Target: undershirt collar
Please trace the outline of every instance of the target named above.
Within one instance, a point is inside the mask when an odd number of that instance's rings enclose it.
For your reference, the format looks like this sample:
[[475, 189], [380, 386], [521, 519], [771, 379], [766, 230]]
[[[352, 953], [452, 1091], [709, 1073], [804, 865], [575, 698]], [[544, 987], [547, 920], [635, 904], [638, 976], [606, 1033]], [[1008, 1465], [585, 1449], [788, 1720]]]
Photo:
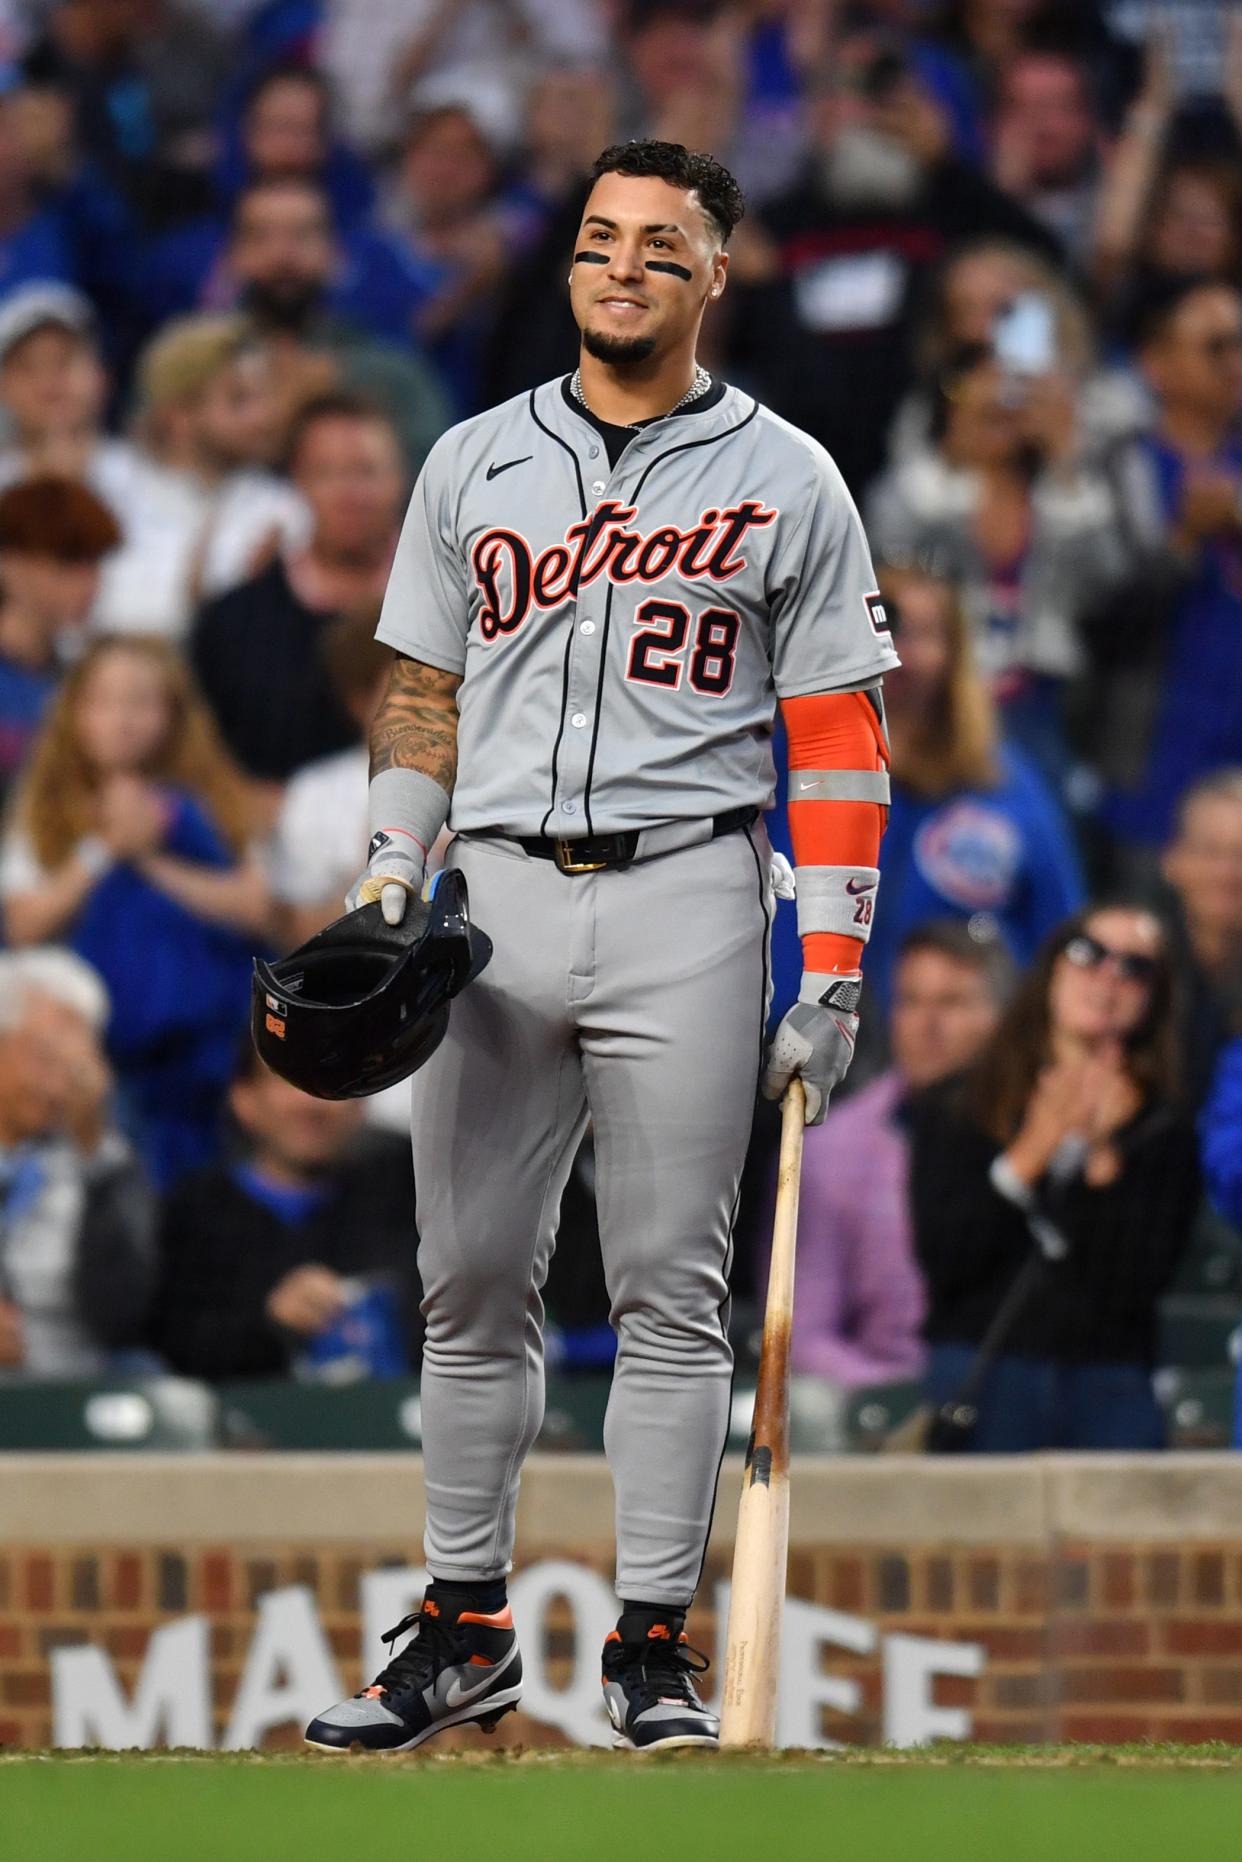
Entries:
[[619, 425], [604, 421], [572, 394], [572, 374], [562, 380], [561, 391], [566, 404], [597, 431], [603, 439], [611, 468], [615, 468], [625, 449], [637, 432], [661, 419], [691, 417], [717, 406], [726, 392], [725, 382], [713, 376], [711, 387], [701, 396], [674, 414], [657, 416], [629, 425]]

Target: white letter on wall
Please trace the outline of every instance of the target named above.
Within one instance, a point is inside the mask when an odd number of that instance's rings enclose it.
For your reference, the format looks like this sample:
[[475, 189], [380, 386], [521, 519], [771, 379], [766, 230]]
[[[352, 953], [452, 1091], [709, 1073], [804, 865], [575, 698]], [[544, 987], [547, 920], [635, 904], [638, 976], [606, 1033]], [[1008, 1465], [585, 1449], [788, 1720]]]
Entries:
[[208, 1622], [197, 1615], [168, 1625], [152, 1633], [131, 1706], [125, 1699], [108, 1655], [101, 1648], [91, 1646], [56, 1648], [50, 1656], [53, 1704], [53, 1744], [58, 1747], [100, 1746], [107, 1749], [146, 1748], [162, 1742], [170, 1746], [209, 1749], [212, 1745]]
[[884, 1735], [886, 1743], [904, 1747], [920, 1745], [937, 1738], [960, 1740], [970, 1737], [971, 1719], [968, 1709], [939, 1707], [932, 1702], [932, 1679], [939, 1674], [976, 1677], [985, 1666], [985, 1651], [982, 1645], [955, 1643], [894, 1633], [885, 1638], [883, 1652], [884, 1690]]
[[294, 1720], [303, 1724], [341, 1697], [341, 1684], [318, 1618], [313, 1597], [307, 1587], [297, 1586], [268, 1593], [259, 1599], [259, 1619], [223, 1744], [225, 1749], [236, 1750], [257, 1746], [266, 1731]]
[[[826, 1737], [821, 1728], [822, 1707], [847, 1715], [857, 1713], [861, 1699], [858, 1683], [849, 1678], [822, 1674], [819, 1663], [822, 1647], [826, 1644], [868, 1655], [876, 1647], [877, 1633], [873, 1625], [863, 1619], [787, 1596], [783, 1608], [777, 1738], [779, 1746], [835, 1750], [841, 1743]], [[730, 1586], [721, 1582], [715, 1592], [715, 1608], [721, 1650], [728, 1618]], [[721, 1654], [716, 1668], [719, 1674], [723, 1659]]]
[[[526, 1568], [509, 1585], [515, 1623], [522, 1641], [524, 1665], [522, 1708], [531, 1718], [559, 1728], [576, 1744], [603, 1746], [611, 1744], [611, 1728], [604, 1711], [600, 1678], [600, 1655], [605, 1637], [615, 1625], [618, 1607], [612, 1587], [588, 1568], [563, 1560], [547, 1560]], [[574, 1630], [573, 1668], [567, 1687], [552, 1686], [543, 1661], [543, 1628], [548, 1605], [561, 1596], [571, 1605]]]

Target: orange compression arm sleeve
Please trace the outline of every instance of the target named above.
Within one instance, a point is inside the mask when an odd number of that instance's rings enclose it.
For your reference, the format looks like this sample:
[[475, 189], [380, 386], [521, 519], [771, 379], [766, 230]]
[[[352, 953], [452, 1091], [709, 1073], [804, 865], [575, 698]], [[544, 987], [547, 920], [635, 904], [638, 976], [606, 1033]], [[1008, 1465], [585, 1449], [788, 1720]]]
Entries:
[[819, 975], [857, 972], [869, 933], [878, 878], [879, 848], [887, 816], [889, 751], [878, 691], [799, 696], [781, 701], [789, 752], [788, 815], [798, 883], [798, 910], [805, 971]]

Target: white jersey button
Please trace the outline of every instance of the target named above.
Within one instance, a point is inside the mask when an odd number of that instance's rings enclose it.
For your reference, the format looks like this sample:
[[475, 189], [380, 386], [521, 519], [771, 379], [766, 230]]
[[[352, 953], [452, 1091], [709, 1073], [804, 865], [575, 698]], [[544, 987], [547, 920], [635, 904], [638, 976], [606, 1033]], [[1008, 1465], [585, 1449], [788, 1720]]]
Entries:
[[597, 480], [592, 483], [592, 493], [597, 496], [601, 495], [605, 489], [605, 481]]
[[576, 811], [576, 803], [571, 800], [566, 800], [561, 803], [561, 812], [572, 816]]
[[593, 635], [596, 630], [596, 624], [590, 620], [584, 620], [580, 626], [580, 632], [584, 635], [588, 636]]
[[571, 725], [575, 728], [581, 728], [585, 727], [587, 720], [585, 714], [580, 713], [572, 714], [571, 721]]

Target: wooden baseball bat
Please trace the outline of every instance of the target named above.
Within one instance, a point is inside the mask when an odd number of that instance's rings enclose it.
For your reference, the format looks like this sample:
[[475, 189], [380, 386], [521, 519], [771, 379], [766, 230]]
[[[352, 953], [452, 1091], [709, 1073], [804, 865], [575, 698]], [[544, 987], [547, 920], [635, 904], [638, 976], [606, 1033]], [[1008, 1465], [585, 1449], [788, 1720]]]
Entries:
[[723, 1746], [772, 1748], [775, 1744], [779, 1682], [782, 1614], [786, 1585], [789, 1517], [789, 1368], [796, 1237], [806, 1097], [801, 1080], [793, 1079], [783, 1099], [778, 1187], [763, 1333], [752, 1429], [746, 1456], [733, 1563], [722, 1698], [721, 1741]]

